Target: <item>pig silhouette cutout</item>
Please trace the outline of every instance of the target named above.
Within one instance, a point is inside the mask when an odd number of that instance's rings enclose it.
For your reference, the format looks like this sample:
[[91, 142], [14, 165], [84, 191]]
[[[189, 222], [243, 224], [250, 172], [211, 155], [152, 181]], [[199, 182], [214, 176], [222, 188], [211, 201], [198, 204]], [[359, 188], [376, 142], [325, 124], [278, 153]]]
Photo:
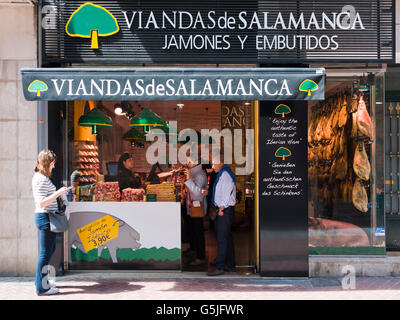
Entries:
[[108, 249], [113, 263], [118, 263], [117, 256], [117, 248], [130, 248], [135, 250], [141, 247], [141, 245], [138, 241], [140, 240], [140, 234], [129, 225], [122, 220], [106, 213], [98, 212], [92, 211], [94, 212], [71, 212], [69, 220], [69, 249], [73, 245], [83, 252], [87, 253], [83, 245], [77, 232], [77, 230], [107, 215], [110, 216], [119, 222], [119, 226], [118, 237], [113, 239], [98, 247], [97, 248], [99, 258], [103, 250], [106, 246]]

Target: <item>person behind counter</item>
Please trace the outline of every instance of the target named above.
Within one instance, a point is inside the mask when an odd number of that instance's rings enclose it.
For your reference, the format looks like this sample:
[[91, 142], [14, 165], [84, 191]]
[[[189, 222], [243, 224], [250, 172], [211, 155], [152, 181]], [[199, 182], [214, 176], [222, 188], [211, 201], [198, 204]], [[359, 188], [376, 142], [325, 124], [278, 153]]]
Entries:
[[127, 153], [123, 153], [120, 157], [118, 162], [118, 166], [117, 179], [119, 186], [121, 194], [123, 189], [130, 188], [136, 189], [141, 188], [142, 184], [141, 180], [139, 176], [133, 173], [134, 164], [133, 159], [131, 154]]
[[[160, 184], [161, 182], [160, 178], [161, 179], [164, 179], [174, 175], [178, 170], [171, 170], [167, 172], [164, 172], [159, 163], [157, 161], [152, 167], [146, 181], [150, 182], [150, 184]], [[158, 173], [156, 173], [156, 171], [158, 168], [160, 172]]]

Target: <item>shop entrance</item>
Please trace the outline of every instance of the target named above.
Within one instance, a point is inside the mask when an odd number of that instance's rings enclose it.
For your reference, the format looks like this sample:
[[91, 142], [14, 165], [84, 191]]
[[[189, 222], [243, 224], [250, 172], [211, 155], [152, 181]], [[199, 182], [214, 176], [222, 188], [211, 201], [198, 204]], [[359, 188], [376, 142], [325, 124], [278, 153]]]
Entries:
[[[246, 151], [254, 153], [254, 146], [245, 146], [254, 140], [254, 102], [247, 101], [75, 101], [67, 103], [66, 111], [67, 127], [65, 141], [68, 146], [69, 159], [65, 163], [67, 175], [64, 180], [74, 187], [74, 200], [87, 207], [106, 202], [110, 208], [131, 203], [171, 202], [178, 204], [181, 211], [181, 220], [180, 229], [174, 237], [179, 238], [181, 251], [175, 258], [175, 263], [169, 264], [164, 261], [129, 262], [125, 251], [132, 247], [130, 243], [120, 243], [113, 256], [106, 243], [101, 253], [95, 248], [88, 251], [80, 245], [80, 238], [73, 239], [75, 232], [70, 233], [67, 248], [70, 269], [172, 269], [180, 267], [183, 271], [206, 271], [212, 269], [217, 253], [215, 222], [206, 215], [203, 220], [205, 256], [201, 264], [196, 259], [197, 255], [198, 231], [194, 230], [187, 209], [184, 190], [184, 165], [179, 160], [174, 162], [170, 146], [180, 135], [192, 132], [200, 134], [198, 159], [207, 175], [209, 184], [213, 183], [216, 174], [212, 172], [208, 151], [202, 153], [201, 133], [205, 130], [214, 130], [208, 140], [211, 153], [213, 144], [219, 143], [220, 152], [225, 154], [225, 163], [229, 165], [235, 173], [237, 181], [237, 190], [234, 221], [232, 227], [236, 261], [236, 268], [229, 271], [244, 273], [253, 273], [256, 269], [255, 218], [254, 193], [254, 165], [247, 164]], [[128, 155], [132, 162], [131, 170], [136, 180], [122, 186], [118, 171], [121, 159]], [[111, 119], [113, 126], [99, 124], [95, 135], [92, 127], [85, 126], [81, 116], [89, 115], [92, 110], [98, 111], [98, 117], [102, 116]], [[139, 117], [144, 111], [165, 122], [165, 127], [143, 123], [137, 126], [132, 126], [135, 116]], [[156, 144], [165, 141], [166, 151], [166, 162], [160, 161], [154, 164], [149, 161], [149, 156]], [[191, 145], [187, 135], [186, 140], [177, 142], [177, 151]], [[81, 227], [80, 219], [72, 214], [72, 224]], [[159, 238], [168, 237], [168, 232], [157, 230]], [[136, 242], [141, 243], [145, 235], [136, 238]], [[163, 133], [157, 136], [157, 128]], [[235, 144], [241, 145], [240, 149], [235, 148]], [[206, 197], [210, 203], [211, 194]], [[154, 153], [160, 155], [160, 149]], [[176, 132], [171, 128], [176, 125]], [[126, 219], [122, 223], [130, 223]], [[152, 220], [148, 218], [150, 225]]]

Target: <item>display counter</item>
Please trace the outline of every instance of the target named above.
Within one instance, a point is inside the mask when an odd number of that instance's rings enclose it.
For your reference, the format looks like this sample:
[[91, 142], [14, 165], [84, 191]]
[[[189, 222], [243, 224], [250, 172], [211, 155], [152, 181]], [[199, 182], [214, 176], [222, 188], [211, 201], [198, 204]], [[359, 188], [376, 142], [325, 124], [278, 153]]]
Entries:
[[179, 202], [70, 202], [67, 208], [67, 215], [69, 219], [68, 244], [68, 261], [70, 270], [181, 270], [181, 215]]

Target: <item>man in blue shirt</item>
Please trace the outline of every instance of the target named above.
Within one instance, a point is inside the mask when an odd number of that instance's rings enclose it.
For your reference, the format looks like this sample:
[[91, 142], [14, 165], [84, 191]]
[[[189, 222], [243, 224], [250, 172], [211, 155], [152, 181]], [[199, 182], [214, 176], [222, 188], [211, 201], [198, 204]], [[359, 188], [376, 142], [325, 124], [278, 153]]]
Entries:
[[215, 276], [224, 274], [225, 270], [232, 270], [235, 266], [235, 258], [233, 242], [231, 229], [234, 217], [234, 207], [236, 203], [236, 178], [230, 167], [224, 164], [223, 159], [213, 158], [212, 161], [214, 171], [218, 174], [214, 184], [212, 198], [212, 203], [218, 208], [218, 212], [216, 220], [217, 226], [217, 249], [216, 267], [213, 271], [208, 273], [209, 276]]

